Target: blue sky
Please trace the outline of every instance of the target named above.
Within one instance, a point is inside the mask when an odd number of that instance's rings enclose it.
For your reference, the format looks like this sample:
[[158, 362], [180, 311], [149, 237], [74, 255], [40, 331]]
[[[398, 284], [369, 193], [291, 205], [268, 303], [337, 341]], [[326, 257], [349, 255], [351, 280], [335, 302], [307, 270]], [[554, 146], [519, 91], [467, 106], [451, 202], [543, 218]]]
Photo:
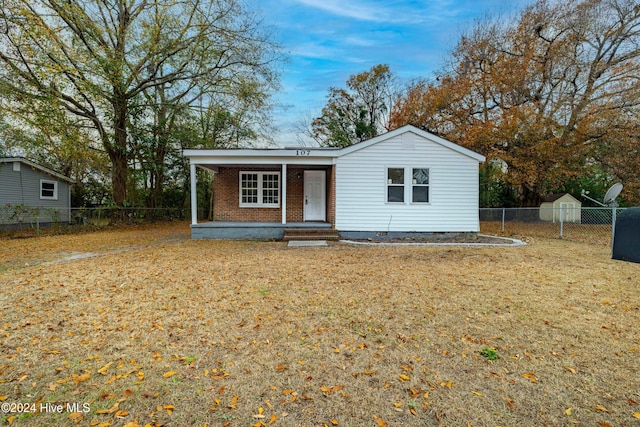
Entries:
[[264, 19], [264, 24], [273, 28], [276, 38], [288, 54], [289, 61], [281, 69], [282, 91], [276, 95], [276, 101], [282, 106], [275, 109], [274, 122], [279, 131], [275, 138], [279, 144], [298, 145], [296, 125], [319, 115], [325, 103], [329, 87], [344, 87], [349, 76], [369, 69], [376, 64], [387, 64], [402, 82], [419, 77], [428, 78], [444, 66], [447, 53], [451, 51], [463, 32], [477, 20], [489, 15], [510, 19], [528, 4], [528, 0], [283, 0], [258, 0], [256, 4]]

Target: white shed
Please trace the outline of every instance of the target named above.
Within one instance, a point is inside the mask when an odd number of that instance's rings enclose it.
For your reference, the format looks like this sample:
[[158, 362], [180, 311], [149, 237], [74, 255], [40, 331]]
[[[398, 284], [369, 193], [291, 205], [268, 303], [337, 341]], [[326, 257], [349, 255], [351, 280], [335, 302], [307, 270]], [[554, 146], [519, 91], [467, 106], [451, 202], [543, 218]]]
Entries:
[[555, 223], [560, 221], [562, 218], [562, 222], [577, 223], [581, 223], [581, 202], [570, 194], [566, 193], [562, 193], [558, 194], [552, 194], [544, 197], [540, 206], [540, 212], [539, 216], [541, 220]]

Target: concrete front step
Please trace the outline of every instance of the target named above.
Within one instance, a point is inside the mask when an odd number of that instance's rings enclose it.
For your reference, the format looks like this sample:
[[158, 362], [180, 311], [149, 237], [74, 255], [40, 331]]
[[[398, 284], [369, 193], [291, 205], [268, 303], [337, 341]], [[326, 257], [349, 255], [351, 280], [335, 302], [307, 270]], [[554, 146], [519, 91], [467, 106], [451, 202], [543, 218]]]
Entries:
[[305, 241], [311, 241], [316, 240], [323, 241], [321, 240], [330, 241], [337, 241], [341, 237], [334, 235], [305, 235], [289, 236], [285, 235], [283, 238], [284, 241], [290, 241], [294, 240]]

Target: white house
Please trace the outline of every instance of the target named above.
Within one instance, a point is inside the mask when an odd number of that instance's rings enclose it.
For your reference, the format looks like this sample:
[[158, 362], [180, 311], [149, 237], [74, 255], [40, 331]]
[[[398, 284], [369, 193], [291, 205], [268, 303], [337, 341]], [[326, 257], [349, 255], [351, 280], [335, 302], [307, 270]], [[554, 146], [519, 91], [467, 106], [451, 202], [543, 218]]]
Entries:
[[[282, 238], [286, 228], [327, 228], [336, 230], [342, 237], [351, 238], [385, 234], [390, 236], [423, 233], [474, 233], [479, 231], [479, 185], [478, 166], [486, 157], [444, 139], [411, 126], [406, 126], [346, 148], [237, 149], [229, 150], [190, 149], [183, 152], [191, 162], [192, 238], [256, 238], [263, 239]], [[204, 168], [214, 172], [213, 187], [213, 222], [198, 223], [197, 216], [195, 176], [196, 167]]]

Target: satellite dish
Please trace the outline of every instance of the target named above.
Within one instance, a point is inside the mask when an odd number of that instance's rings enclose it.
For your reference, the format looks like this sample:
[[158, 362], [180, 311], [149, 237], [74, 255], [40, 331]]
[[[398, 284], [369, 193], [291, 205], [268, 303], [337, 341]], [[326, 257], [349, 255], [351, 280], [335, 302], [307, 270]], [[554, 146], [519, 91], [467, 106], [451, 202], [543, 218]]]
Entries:
[[621, 192], [623, 188], [623, 186], [621, 183], [617, 183], [612, 186], [609, 189], [606, 193], [604, 199], [604, 203], [606, 204], [610, 204], [615, 201], [615, 200]]

